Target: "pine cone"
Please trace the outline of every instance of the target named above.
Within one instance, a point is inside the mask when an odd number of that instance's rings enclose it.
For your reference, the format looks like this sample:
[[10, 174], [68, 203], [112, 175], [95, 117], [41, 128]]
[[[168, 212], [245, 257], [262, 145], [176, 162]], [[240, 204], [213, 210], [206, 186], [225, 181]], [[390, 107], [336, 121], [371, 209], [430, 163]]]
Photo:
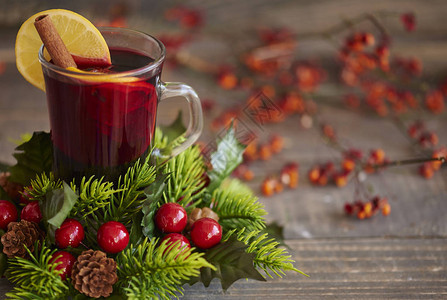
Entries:
[[108, 258], [104, 252], [100, 251], [86, 250], [79, 255], [73, 266], [71, 276], [72, 282], [75, 288], [80, 292], [90, 297], [96, 298], [103, 297], [108, 297], [113, 291], [113, 285], [117, 282], [118, 278], [116, 271], [116, 261], [112, 258]]
[[0, 185], [10, 198], [14, 200], [18, 200], [20, 196], [20, 192], [23, 190], [23, 186], [17, 183], [12, 182], [8, 180], [10, 176], [10, 172], [3, 172], [1, 173], [0, 174]]
[[1, 237], [1, 242], [3, 245], [3, 252], [9, 257], [20, 257], [25, 258], [29, 257], [28, 253], [25, 248], [25, 245], [33, 253], [35, 249], [35, 242], [40, 241], [42, 242], [44, 235], [43, 233], [36, 223], [23, 220], [19, 221], [21, 222], [12, 222], [8, 224], [7, 232]]
[[192, 224], [199, 219], [207, 217], [207, 218], [211, 218], [216, 221], [220, 220], [218, 216], [214, 211], [207, 207], [203, 207], [205, 208], [194, 208], [192, 212], [189, 214], [187, 222], [187, 229], [191, 228]]

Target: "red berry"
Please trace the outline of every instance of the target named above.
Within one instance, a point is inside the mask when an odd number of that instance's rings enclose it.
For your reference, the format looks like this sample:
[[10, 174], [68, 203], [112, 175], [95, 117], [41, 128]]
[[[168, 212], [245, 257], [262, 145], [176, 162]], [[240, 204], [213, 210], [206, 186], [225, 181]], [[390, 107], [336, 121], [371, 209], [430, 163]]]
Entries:
[[10, 222], [17, 221], [18, 215], [16, 207], [10, 202], [6, 200], [0, 200], [0, 228], [6, 231], [7, 227], [7, 226]]
[[221, 241], [222, 235], [222, 229], [219, 223], [213, 219], [209, 218], [201, 218], [193, 223], [191, 231], [191, 239], [196, 246], [203, 249], [207, 249], [212, 247], [216, 245]]
[[58, 247], [63, 249], [69, 247], [75, 248], [79, 246], [84, 238], [84, 230], [80, 222], [73, 219], [67, 218], [62, 224], [55, 232], [55, 238], [57, 247]]
[[183, 231], [186, 226], [187, 222], [187, 214], [184, 208], [180, 205], [176, 203], [166, 203], [161, 206], [158, 211], [155, 217], [155, 223], [158, 228], [163, 232], [168, 233], [179, 233]]
[[182, 250], [185, 250], [192, 248], [191, 247], [189, 240], [183, 235], [178, 233], [170, 233], [163, 238], [161, 242], [167, 240], [167, 245], [170, 245], [180, 241], [176, 249], [184, 251]]
[[42, 216], [38, 201], [33, 201], [28, 204], [22, 209], [21, 214], [21, 219], [26, 220], [32, 222], [38, 223], [42, 220]]
[[50, 264], [56, 263], [60, 263], [54, 268], [57, 270], [62, 270], [62, 273], [60, 273], [60, 276], [62, 280], [66, 279], [67, 275], [70, 276], [73, 265], [76, 260], [76, 259], [71, 253], [64, 251], [56, 251], [52, 256], [50, 260]]
[[97, 233], [97, 238], [99, 246], [106, 252], [111, 254], [120, 252], [126, 248], [129, 242], [129, 234], [126, 228], [122, 223], [115, 221], [110, 221], [101, 225]]

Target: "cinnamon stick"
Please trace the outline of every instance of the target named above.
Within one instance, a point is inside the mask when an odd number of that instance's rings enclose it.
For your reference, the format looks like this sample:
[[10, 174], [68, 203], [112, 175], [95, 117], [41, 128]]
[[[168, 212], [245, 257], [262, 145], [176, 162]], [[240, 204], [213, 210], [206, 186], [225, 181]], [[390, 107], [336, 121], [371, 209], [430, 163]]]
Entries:
[[49, 15], [40, 15], [35, 20], [34, 25], [44, 45], [50, 55], [52, 60], [54, 64], [63, 68], [74, 67], [76, 68], [77, 66], [73, 58], [67, 49], [65, 45], [57, 31]]

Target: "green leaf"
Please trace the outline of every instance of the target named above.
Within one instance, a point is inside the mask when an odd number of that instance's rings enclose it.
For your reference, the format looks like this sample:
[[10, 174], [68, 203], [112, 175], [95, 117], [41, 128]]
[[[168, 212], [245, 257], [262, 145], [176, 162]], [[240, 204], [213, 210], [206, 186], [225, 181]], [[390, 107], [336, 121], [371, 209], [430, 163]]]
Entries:
[[212, 191], [219, 187], [223, 180], [229, 176], [233, 171], [243, 160], [243, 153], [245, 149], [245, 145], [244, 145], [238, 141], [235, 135], [235, 129], [231, 126], [226, 135], [218, 142], [217, 146], [217, 150], [211, 154], [211, 160], [212, 170], [208, 174], [211, 181], [209, 186], [207, 190]]
[[4, 172], [8, 171], [11, 166], [8, 165], [8, 164], [1, 162], [0, 163], [0, 172]]
[[247, 278], [253, 279], [261, 281], [265, 281], [265, 279], [254, 266], [254, 253], [246, 253], [247, 245], [233, 237], [206, 251], [204, 258], [209, 262], [216, 267], [216, 271], [206, 267], [201, 268], [199, 276], [189, 281], [191, 285], [197, 282], [202, 282], [206, 288], [208, 287], [213, 278], [219, 278], [221, 282], [222, 288], [225, 291], [236, 281], [240, 279]]
[[169, 142], [172, 142], [180, 136], [185, 133], [186, 129], [183, 123], [182, 113], [180, 110], [175, 120], [170, 125], [164, 126], [160, 126], [162, 130], [163, 134], [163, 136], [167, 138]]
[[129, 234], [130, 241], [129, 239], [129, 245], [139, 245], [143, 240], [144, 236], [142, 230], [142, 224], [143, 214], [141, 211], [137, 213], [136, 212]]
[[30, 184], [31, 179], [35, 178], [36, 174], [45, 173], [50, 173], [52, 166], [52, 144], [50, 134], [43, 132], [35, 132], [30, 140], [20, 145], [16, 148], [16, 152], [13, 156], [17, 159], [17, 164], [10, 168], [11, 175], [9, 180], [27, 186]]
[[144, 194], [146, 195], [146, 199], [143, 204], [142, 210], [143, 214], [143, 217], [140, 223], [142, 227], [142, 233], [150, 239], [154, 236], [155, 225], [154, 222], [154, 216], [159, 204], [162, 199], [163, 192], [165, 188], [166, 184], [165, 182], [169, 174], [163, 174], [158, 176], [157, 176], [156, 180], [144, 190]]
[[49, 231], [51, 232], [60, 227], [64, 220], [66, 219], [74, 205], [78, 199], [78, 195], [74, 192], [68, 184], [64, 182], [63, 184], [63, 188], [50, 191], [45, 198], [40, 204], [41, 209], [43, 218], [46, 223], [48, 223]]

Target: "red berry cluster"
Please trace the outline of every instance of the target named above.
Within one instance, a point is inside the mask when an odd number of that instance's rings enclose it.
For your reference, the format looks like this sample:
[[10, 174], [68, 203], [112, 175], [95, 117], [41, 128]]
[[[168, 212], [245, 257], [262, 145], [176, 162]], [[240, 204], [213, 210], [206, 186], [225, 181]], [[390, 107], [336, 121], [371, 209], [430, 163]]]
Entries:
[[248, 162], [258, 160], [269, 160], [274, 154], [278, 154], [283, 150], [284, 146], [284, 138], [277, 134], [273, 134], [275, 135], [271, 135], [267, 142], [263, 143], [259, 143], [255, 140], [248, 144], [244, 152], [243, 156], [245, 162]]
[[[20, 212], [20, 219], [25, 220], [36, 223], [39, 223], [42, 219], [42, 214], [38, 202], [33, 200], [29, 195], [28, 192], [24, 191], [19, 193], [17, 201], [19, 205], [24, 206]], [[19, 215], [18, 211], [16, 207], [13, 203], [6, 200], [0, 200], [0, 229], [6, 230], [7, 226], [10, 222], [14, 222], [18, 220]]]
[[[422, 75], [422, 64], [419, 59], [412, 57], [390, 56], [391, 39], [377, 18], [371, 15], [367, 17], [377, 29], [379, 33], [376, 37], [371, 32], [355, 32], [347, 36], [339, 52], [339, 58], [342, 64], [340, 75], [342, 82], [351, 87], [357, 87], [356, 94], [348, 93], [343, 100], [349, 108], [359, 108], [363, 98], [366, 105], [379, 116], [387, 116], [391, 111], [395, 114], [399, 114], [411, 109], [419, 108], [419, 104], [417, 99], [421, 99], [428, 110], [437, 114], [442, 112], [445, 106], [444, 95], [442, 87], [434, 90], [424, 91], [425, 95], [415, 95], [413, 90], [405, 88], [413, 79]], [[400, 17], [407, 31], [415, 30], [415, 16], [411, 13], [407, 13]], [[376, 76], [380, 74], [385, 76]]]
[[371, 173], [375, 172], [379, 168], [384, 168], [389, 160], [385, 156], [385, 152], [381, 149], [375, 149], [371, 150], [369, 156], [364, 160], [362, 151], [357, 149], [352, 148], [343, 153], [343, 158], [337, 170], [334, 162], [330, 161], [312, 166], [308, 172], [309, 181], [314, 185], [324, 186], [331, 182], [339, 187], [343, 187], [349, 182], [349, 177], [356, 169]]
[[414, 121], [408, 128], [408, 135], [423, 148], [431, 148], [437, 145], [439, 141], [437, 134], [435, 132], [427, 130], [427, 129], [424, 122], [420, 121]]
[[249, 164], [254, 161], [259, 160], [268, 160], [275, 154], [281, 152], [284, 146], [284, 139], [279, 135], [275, 134], [271, 135], [267, 142], [260, 144], [257, 139], [249, 143], [243, 153], [244, 163], [241, 164], [234, 170], [232, 175], [235, 177], [245, 181], [251, 181], [254, 177], [253, 171], [249, 168]]
[[[155, 223], [158, 229], [163, 233], [167, 234], [162, 240], [162, 242], [166, 240], [168, 244], [172, 244], [180, 240], [178, 247], [179, 250], [182, 250], [191, 248], [190, 242], [186, 236], [181, 233], [185, 231], [188, 221], [188, 217], [185, 209], [180, 205], [176, 203], [164, 203], [158, 210], [155, 216]], [[207, 217], [203, 217], [193, 222], [189, 232], [189, 236], [194, 245], [202, 249], [207, 249], [215, 246], [221, 241], [222, 235], [222, 229], [219, 223], [214, 219]]]
[[387, 198], [382, 198], [378, 196], [374, 196], [370, 201], [365, 202], [358, 200], [353, 203], [345, 203], [344, 207], [346, 214], [355, 216], [359, 219], [363, 219], [370, 218], [375, 215], [381, 210], [382, 215], [387, 216], [391, 213], [391, 207], [388, 202]]
[[299, 180], [299, 172], [297, 163], [292, 162], [284, 165], [280, 172], [279, 176], [269, 176], [262, 181], [261, 187], [261, 191], [264, 196], [271, 196], [284, 190], [284, 186], [290, 189], [294, 189], [298, 186]]
[[[129, 242], [129, 234], [126, 228], [122, 223], [114, 221], [109, 221], [100, 226], [97, 232], [97, 240], [98, 244], [105, 252], [113, 254], [118, 253], [125, 249]], [[55, 239], [56, 245], [59, 249], [74, 248], [81, 246], [85, 236], [85, 232], [81, 223], [75, 219], [67, 218], [55, 232]], [[59, 270], [63, 270], [60, 275], [63, 280], [71, 273], [71, 270], [76, 259], [70, 252], [60, 250], [54, 253], [51, 260], [55, 263], [61, 263], [55, 268]]]

